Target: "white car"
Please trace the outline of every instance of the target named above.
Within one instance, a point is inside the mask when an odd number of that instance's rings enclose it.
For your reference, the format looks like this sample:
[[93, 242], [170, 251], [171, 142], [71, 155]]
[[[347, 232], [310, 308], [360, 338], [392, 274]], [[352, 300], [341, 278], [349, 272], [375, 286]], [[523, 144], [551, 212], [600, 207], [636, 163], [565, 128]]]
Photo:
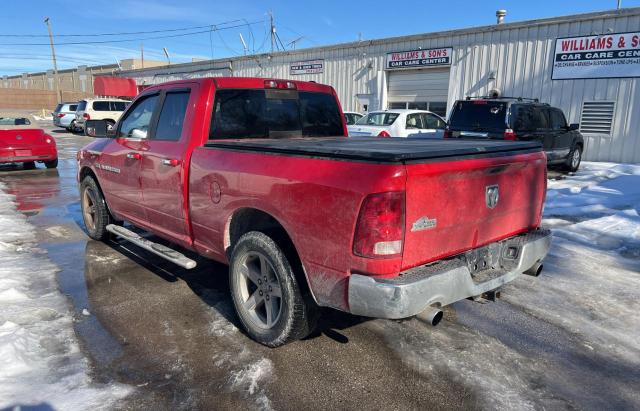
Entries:
[[363, 117], [354, 125], [348, 126], [349, 137], [370, 137], [374, 136], [383, 137], [420, 138], [443, 138], [446, 121], [436, 114], [428, 111], [405, 109], [389, 110], [371, 112]]

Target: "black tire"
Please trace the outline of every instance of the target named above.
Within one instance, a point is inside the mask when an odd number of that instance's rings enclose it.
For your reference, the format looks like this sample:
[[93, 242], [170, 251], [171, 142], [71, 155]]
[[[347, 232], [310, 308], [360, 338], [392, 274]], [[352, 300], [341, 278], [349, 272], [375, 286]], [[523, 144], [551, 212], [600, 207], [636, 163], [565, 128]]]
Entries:
[[76, 131], [75, 120], [73, 120], [70, 124], [70, 125], [67, 130], [71, 132], [73, 135]]
[[569, 154], [563, 166], [563, 170], [570, 172], [576, 172], [580, 165], [582, 158], [582, 154], [583, 150], [580, 145], [575, 145]]
[[[303, 294], [291, 265], [285, 254], [272, 238], [261, 232], [252, 231], [241, 236], [233, 249], [229, 273], [231, 294], [238, 317], [248, 335], [257, 342], [270, 347], [276, 347], [305, 337], [313, 331], [317, 317], [317, 305]], [[269, 316], [266, 312], [268, 301], [274, 308], [279, 298], [279, 308], [276, 317], [269, 326]], [[268, 262], [267, 272], [250, 265], [250, 261]], [[271, 277], [261, 285], [248, 278], [257, 274], [260, 279]], [[275, 291], [271, 294], [273, 284], [279, 288], [279, 293]], [[251, 291], [248, 285], [255, 285]], [[249, 304], [252, 297], [254, 304]], [[256, 307], [250, 310], [249, 305]], [[261, 316], [263, 308], [265, 313]]]
[[109, 233], [106, 229], [107, 225], [113, 222], [105, 201], [103, 196], [97, 184], [92, 177], [88, 176], [82, 181], [80, 191], [80, 198], [83, 221], [89, 235], [92, 239], [100, 241], [108, 238]]
[[30, 161], [28, 162], [24, 162], [23, 165], [23, 169], [28, 170], [32, 170], [36, 168], [36, 165], [34, 161]]
[[44, 161], [44, 163], [47, 169], [57, 168], [58, 164], [58, 160], [56, 157], [56, 159], [49, 161]]

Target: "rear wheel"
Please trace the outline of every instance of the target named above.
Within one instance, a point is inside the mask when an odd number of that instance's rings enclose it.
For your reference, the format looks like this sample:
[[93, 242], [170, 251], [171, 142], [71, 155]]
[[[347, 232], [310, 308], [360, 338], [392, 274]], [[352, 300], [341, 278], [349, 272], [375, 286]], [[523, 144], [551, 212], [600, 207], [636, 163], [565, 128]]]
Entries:
[[76, 123], [74, 119], [70, 124], [68, 128], [68, 129], [71, 133], [75, 133], [76, 131]]
[[251, 338], [267, 346], [276, 347], [291, 341], [303, 338], [313, 331], [317, 308], [314, 302], [306, 299], [301, 290], [289, 261], [280, 247], [268, 236], [260, 232], [253, 231], [245, 234], [239, 239], [233, 250], [230, 268], [230, 285], [233, 302], [240, 321]]
[[108, 237], [108, 233], [106, 226], [113, 222], [102, 194], [95, 181], [92, 177], [86, 177], [81, 184], [81, 205], [83, 220], [88, 233], [90, 237], [96, 240], [102, 240]]
[[44, 163], [46, 167], [46, 168], [50, 169], [53, 168], [57, 168], [58, 164], [58, 160], [56, 157], [56, 159], [49, 161], [45, 161]]
[[573, 172], [577, 171], [581, 162], [582, 150], [582, 146], [576, 145], [571, 151], [563, 167], [566, 171]]

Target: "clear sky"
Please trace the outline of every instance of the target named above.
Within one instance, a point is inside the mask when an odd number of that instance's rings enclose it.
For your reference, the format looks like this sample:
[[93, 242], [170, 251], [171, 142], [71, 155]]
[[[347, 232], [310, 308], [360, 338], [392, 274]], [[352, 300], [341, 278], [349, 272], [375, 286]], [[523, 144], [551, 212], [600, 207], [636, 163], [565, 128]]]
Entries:
[[[292, 41], [299, 48], [386, 37], [484, 25], [495, 23], [495, 10], [503, 8], [508, 10], [507, 22], [615, 9], [617, 0], [516, 0], [380, 1], [318, 0], [314, 1], [268, 0], [259, 1], [237, 0], [217, 1], [195, 0], [68, 0], [28, 1], [4, 0], [0, 17], [0, 74], [18, 74], [31, 71], [44, 71], [52, 67], [44, 16], [51, 17], [60, 69], [85, 64], [113, 63], [118, 60], [140, 56], [140, 45], [144, 43], [145, 59], [165, 60], [162, 48], [167, 47], [172, 62], [184, 62], [196, 58], [226, 57], [243, 54], [243, 48], [239, 35], [244, 37], [249, 52], [267, 52], [271, 47], [269, 32], [269, 11], [273, 12], [278, 34], [286, 48], [293, 48]], [[62, 35], [134, 32], [179, 29], [199, 26], [191, 30], [110, 36], [66, 37]], [[622, 7], [640, 7], [640, 0], [622, 0]], [[115, 41], [119, 42], [88, 44], [63, 44], [72, 43]], [[211, 31], [211, 25], [215, 25], [225, 30]], [[170, 38], [150, 38], [179, 34]], [[36, 45], [15, 45], [27, 43]]]

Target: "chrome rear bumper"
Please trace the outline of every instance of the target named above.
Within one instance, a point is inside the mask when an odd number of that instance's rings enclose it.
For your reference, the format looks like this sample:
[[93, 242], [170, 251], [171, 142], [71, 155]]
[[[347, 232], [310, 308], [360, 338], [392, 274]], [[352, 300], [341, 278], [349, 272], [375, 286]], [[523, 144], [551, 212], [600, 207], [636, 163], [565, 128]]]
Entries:
[[[481, 295], [486, 292], [494, 290], [511, 281], [543, 259], [548, 253], [551, 242], [551, 232], [547, 230], [535, 230], [466, 252], [455, 257], [409, 270], [392, 279], [377, 279], [366, 275], [352, 274], [349, 280], [348, 295], [350, 312], [357, 315], [394, 319], [410, 317], [434, 305], [441, 307], [466, 298]], [[489, 268], [484, 269], [483, 263]]]

